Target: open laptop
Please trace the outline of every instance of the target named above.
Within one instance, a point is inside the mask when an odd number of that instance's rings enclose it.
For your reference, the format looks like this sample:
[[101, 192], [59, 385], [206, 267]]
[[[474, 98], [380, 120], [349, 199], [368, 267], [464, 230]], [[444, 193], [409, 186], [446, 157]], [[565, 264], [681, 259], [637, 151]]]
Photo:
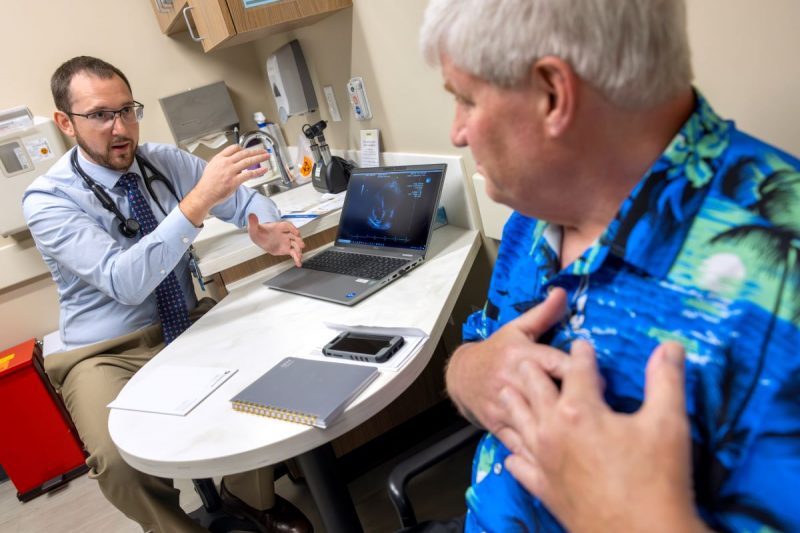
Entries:
[[337, 236], [333, 246], [305, 261], [302, 268], [293, 267], [264, 283], [267, 287], [342, 304], [353, 305], [382, 288], [423, 261], [428, 248], [434, 220], [444, 181], [446, 164], [361, 168], [352, 170], [341, 214]]

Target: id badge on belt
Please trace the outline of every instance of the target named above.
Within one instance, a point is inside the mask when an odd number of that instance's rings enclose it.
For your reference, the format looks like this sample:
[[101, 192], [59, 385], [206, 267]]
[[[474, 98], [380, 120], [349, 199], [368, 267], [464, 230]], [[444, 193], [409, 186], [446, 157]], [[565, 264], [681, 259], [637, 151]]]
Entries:
[[193, 246], [190, 246], [188, 250], [189, 263], [188, 263], [190, 271], [195, 278], [196, 278], [201, 290], [205, 293], [206, 289], [205, 284], [197, 262], [197, 258]]

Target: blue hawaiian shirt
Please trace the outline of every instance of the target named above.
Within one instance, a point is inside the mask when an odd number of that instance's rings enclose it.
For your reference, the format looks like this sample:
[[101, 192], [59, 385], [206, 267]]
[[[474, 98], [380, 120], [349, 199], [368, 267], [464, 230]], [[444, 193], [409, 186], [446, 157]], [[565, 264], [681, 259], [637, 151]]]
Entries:
[[[469, 317], [463, 328], [464, 341], [479, 341], [544, 299], [550, 286], [562, 286], [568, 293], [570, 317], [554, 328], [549, 343], [567, 352], [573, 339], [587, 339], [595, 346], [609, 406], [620, 412], [634, 412], [643, 401], [645, 365], [652, 350], [664, 340], [679, 340], [687, 349], [686, 390], [693, 445], [694, 494], [699, 515], [715, 530], [741, 532], [800, 531], [800, 172], [799, 160], [736, 129], [734, 123], [720, 119], [698, 93], [693, 114], [629, 196], [601, 237], [574, 262], [562, 270], [558, 257], [560, 229], [516, 213], [506, 222], [485, 308]], [[558, 521], [503, 468], [509, 451], [492, 434], [485, 435], [476, 452], [467, 502], [466, 532], [563, 531]]]

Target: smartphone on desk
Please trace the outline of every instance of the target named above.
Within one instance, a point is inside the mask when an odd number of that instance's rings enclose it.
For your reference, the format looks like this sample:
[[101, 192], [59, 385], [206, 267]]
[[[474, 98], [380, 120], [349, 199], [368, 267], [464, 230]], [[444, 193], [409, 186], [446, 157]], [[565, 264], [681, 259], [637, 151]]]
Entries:
[[325, 356], [344, 358], [359, 361], [381, 363], [386, 361], [404, 345], [404, 338], [400, 336], [378, 335], [349, 332], [343, 332], [323, 347], [322, 351]]

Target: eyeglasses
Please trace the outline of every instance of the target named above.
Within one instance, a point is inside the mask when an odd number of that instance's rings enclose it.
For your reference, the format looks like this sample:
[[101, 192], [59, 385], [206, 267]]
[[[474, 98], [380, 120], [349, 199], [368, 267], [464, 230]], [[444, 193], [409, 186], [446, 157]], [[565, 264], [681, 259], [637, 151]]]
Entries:
[[143, 116], [143, 104], [134, 101], [134, 104], [125, 106], [117, 110], [100, 110], [85, 114], [81, 113], [67, 112], [66, 114], [70, 116], [77, 116], [85, 118], [90, 121], [91, 125], [99, 129], [110, 127], [118, 115], [123, 122], [127, 124], [133, 124], [142, 120]]

